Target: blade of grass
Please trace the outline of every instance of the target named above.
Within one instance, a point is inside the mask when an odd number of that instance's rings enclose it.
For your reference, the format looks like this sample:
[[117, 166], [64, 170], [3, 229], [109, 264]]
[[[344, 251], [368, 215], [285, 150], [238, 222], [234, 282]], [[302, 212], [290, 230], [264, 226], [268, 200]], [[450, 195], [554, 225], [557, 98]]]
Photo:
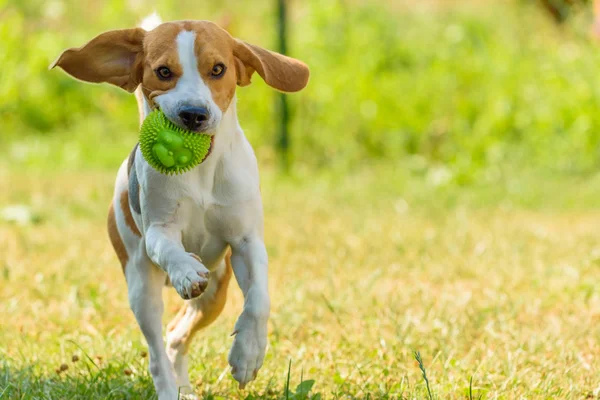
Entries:
[[291, 366], [292, 362], [291, 359], [290, 359], [288, 367], [288, 371], [286, 384], [285, 391], [286, 396], [286, 400], [289, 400], [289, 393], [291, 370]]
[[433, 400], [433, 396], [431, 390], [429, 380], [427, 376], [425, 366], [424, 366], [422, 358], [419, 351], [414, 351], [413, 353], [415, 358], [419, 365], [420, 370], [421, 370], [424, 381], [425, 381], [428, 394], [429, 400]]

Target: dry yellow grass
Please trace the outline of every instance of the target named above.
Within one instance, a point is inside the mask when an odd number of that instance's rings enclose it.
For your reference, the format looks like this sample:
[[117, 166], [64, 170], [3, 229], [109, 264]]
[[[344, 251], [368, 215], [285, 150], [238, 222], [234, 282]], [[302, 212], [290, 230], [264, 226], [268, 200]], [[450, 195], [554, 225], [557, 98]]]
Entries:
[[[263, 183], [273, 311], [270, 326], [270, 345], [265, 365], [248, 391], [240, 393], [227, 371], [226, 355], [231, 344], [230, 332], [243, 303], [238, 287], [232, 284], [227, 308], [217, 322], [197, 337], [191, 353], [191, 378], [205, 398], [235, 398], [240, 397], [285, 398], [284, 387], [291, 359], [291, 386], [293, 390], [302, 378], [316, 381], [311, 391], [325, 398], [426, 398], [426, 389], [412, 351], [421, 351], [434, 394], [439, 398], [466, 398], [472, 377], [474, 398], [583, 398], [596, 395], [599, 388], [600, 283], [600, 210], [534, 210], [500, 204], [484, 207], [419, 203], [416, 196], [407, 198], [374, 173], [356, 174], [337, 184], [318, 179], [295, 182], [267, 172]], [[154, 393], [141, 352], [146, 348], [127, 303], [125, 281], [104, 229], [105, 217], [113, 179], [112, 172], [85, 173], [9, 172], [0, 173], [0, 205], [28, 203], [41, 221], [21, 226], [0, 221], [0, 360], [0, 398], [146, 398]], [[167, 319], [173, 316], [179, 304], [176, 294], [167, 290]], [[56, 374], [64, 362], [69, 369]]]

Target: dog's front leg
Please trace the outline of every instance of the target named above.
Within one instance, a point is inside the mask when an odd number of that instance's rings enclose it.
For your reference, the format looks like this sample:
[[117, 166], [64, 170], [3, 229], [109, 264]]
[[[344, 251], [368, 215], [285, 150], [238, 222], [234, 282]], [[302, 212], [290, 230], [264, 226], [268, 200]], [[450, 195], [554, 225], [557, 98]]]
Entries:
[[240, 388], [244, 388], [246, 384], [254, 379], [264, 360], [267, 342], [267, 326], [270, 310], [270, 300], [268, 292], [268, 281], [267, 277], [268, 261], [266, 250], [262, 238], [255, 236], [244, 238], [237, 243], [232, 243], [232, 255], [231, 260], [234, 273], [244, 296], [244, 308], [235, 325], [234, 333], [235, 337], [229, 356], [229, 363], [232, 367], [232, 375], [240, 383]]
[[202, 263], [198, 256], [192, 253], [186, 252], [182, 244], [181, 235], [183, 224], [177, 220], [178, 215], [175, 213], [171, 215], [171, 220], [167, 222], [149, 222], [148, 227], [145, 233], [145, 242], [147, 254], [152, 261], [167, 273], [171, 283], [180, 296], [184, 299], [190, 299], [200, 296], [208, 286], [209, 271]]

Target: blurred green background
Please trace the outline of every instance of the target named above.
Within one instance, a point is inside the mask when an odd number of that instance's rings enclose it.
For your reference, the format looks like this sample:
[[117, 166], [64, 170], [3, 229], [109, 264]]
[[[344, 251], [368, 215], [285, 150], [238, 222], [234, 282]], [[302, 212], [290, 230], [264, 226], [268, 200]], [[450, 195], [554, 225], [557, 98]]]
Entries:
[[[289, 54], [306, 62], [313, 72], [307, 90], [289, 97], [292, 171], [323, 169], [344, 171], [380, 161], [398, 163], [419, 175], [435, 169], [442, 181], [460, 185], [501, 180], [507, 166], [571, 174], [595, 173], [600, 161], [600, 86], [596, 75], [600, 56], [590, 32], [592, 24], [591, 3], [575, 9], [564, 24], [557, 24], [541, 3], [533, 1], [427, 1], [289, 0]], [[104, 30], [134, 26], [154, 9], [165, 19], [209, 19], [225, 25], [236, 37], [276, 50], [276, 1], [151, 1], [0, 0], [0, 113], [2, 158], [18, 165], [45, 168], [50, 158], [54, 169], [115, 168], [136, 141], [137, 122], [135, 98], [113, 87], [81, 84], [60, 71], [46, 69], [65, 47], [79, 46]], [[276, 93], [256, 77], [251, 87], [238, 90], [240, 120], [263, 165], [277, 163], [277, 136]]]

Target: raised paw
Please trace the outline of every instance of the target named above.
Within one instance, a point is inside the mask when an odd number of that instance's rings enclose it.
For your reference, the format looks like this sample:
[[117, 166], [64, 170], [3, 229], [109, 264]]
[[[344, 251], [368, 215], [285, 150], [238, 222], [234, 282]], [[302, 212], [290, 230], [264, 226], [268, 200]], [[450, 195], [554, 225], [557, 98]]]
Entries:
[[236, 324], [235, 331], [235, 338], [229, 354], [228, 362], [232, 368], [231, 371], [234, 378], [239, 384], [240, 389], [244, 389], [247, 383], [255, 379], [258, 371], [261, 367], [265, 356], [266, 346], [266, 323], [252, 318], [246, 318], [243, 313]]
[[169, 271], [169, 278], [171, 283], [179, 295], [184, 299], [191, 299], [200, 296], [205, 290], [208, 284], [209, 272], [203, 264], [192, 259], [189, 263], [179, 265], [172, 267]]

